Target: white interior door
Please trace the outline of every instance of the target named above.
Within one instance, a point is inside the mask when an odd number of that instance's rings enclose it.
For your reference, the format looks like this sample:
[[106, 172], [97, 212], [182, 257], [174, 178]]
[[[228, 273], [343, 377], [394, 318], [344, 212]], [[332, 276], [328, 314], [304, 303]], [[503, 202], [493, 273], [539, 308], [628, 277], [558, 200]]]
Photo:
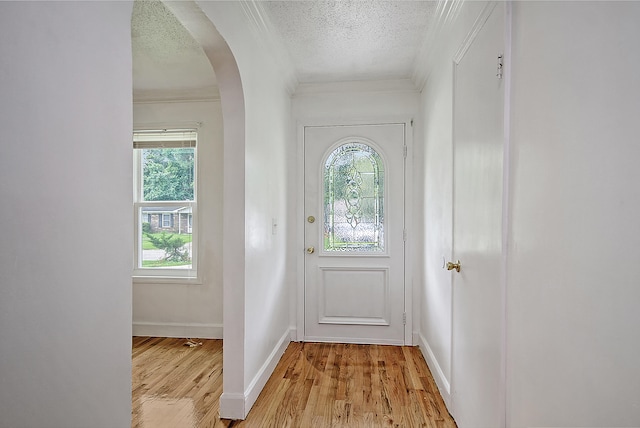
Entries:
[[404, 344], [404, 162], [405, 124], [349, 126], [310, 126], [304, 128], [304, 174], [305, 252], [304, 339], [308, 341], [391, 344]]
[[504, 4], [497, 4], [484, 23], [480, 20], [478, 30], [470, 45], [466, 45], [456, 58], [454, 100], [454, 191], [453, 254], [461, 263], [460, 273], [453, 271], [452, 413], [460, 428], [496, 428], [504, 426], [504, 398], [502, 394], [502, 331], [504, 311], [501, 268], [502, 248], [502, 200], [503, 178], [503, 114], [503, 80], [498, 77], [498, 58], [504, 51]]

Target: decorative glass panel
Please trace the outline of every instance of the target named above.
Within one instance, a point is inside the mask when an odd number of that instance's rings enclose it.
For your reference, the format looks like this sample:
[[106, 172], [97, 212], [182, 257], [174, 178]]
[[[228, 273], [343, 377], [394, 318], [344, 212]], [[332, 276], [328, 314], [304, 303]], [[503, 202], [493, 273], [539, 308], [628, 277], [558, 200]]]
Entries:
[[373, 148], [365, 144], [352, 142], [340, 146], [329, 155], [324, 167], [324, 250], [346, 252], [384, 252], [384, 169], [381, 157]]

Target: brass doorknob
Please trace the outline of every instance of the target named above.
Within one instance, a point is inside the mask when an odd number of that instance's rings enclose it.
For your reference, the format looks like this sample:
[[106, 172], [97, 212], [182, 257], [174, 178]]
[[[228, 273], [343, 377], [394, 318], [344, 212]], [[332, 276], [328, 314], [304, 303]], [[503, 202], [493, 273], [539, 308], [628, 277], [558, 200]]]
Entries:
[[456, 263], [448, 262], [447, 262], [446, 266], [449, 271], [454, 269], [458, 272], [460, 272], [461, 266], [460, 262], [458, 259]]
[[315, 248], [312, 246], [311, 246], [307, 248], [306, 251], [309, 254], [313, 254], [315, 252]]

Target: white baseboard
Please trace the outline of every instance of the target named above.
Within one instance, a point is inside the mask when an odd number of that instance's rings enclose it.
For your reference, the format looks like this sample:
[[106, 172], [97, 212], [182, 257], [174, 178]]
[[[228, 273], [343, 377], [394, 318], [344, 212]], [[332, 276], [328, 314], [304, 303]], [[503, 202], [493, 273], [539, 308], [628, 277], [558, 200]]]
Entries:
[[244, 420], [246, 416], [245, 407], [245, 395], [241, 393], [223, 393], [220, 398], [220, 403], [219, 412], [220, 418], [236, 420]]
[[223, 393], [220, 399], [220, 417], [226, 419], [244, 420], [251, 409], [285, 351], [296, 331], [288, 330], [282, 336], [243, 394], [237, 393]]
[[223, 339], [223, 328], [222, 324], [186, 323], [163, 323], [141, 322], [133, 322], [133, 336], [169, 337], [182, 338]]
[[288, 329], [282, 336], [254, 378], [245, 392], [245, 409], [247, 414], [257, 399], [260, 393], [264, 387], [290, 342], [292, 332]]
[[450, 384], [439, 364], [426, 339], [422, 334], [418, 334], [419, 341], [417, 342], [437, 385], [440, 393], [447, 407], [450, 408], [451, 404], [451, 397]]

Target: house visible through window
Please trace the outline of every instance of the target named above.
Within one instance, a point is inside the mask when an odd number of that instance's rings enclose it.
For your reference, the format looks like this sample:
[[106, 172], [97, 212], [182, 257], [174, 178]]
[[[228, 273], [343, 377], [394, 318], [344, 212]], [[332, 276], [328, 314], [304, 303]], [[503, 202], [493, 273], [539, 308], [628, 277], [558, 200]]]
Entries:
[[197, 206], [196, 143], [197, 135], [195, 130], [135, 131], [133, 140], [135, 188], [134, 192], [135, 224], [135, 276], [196, 277], [197, 245]]

